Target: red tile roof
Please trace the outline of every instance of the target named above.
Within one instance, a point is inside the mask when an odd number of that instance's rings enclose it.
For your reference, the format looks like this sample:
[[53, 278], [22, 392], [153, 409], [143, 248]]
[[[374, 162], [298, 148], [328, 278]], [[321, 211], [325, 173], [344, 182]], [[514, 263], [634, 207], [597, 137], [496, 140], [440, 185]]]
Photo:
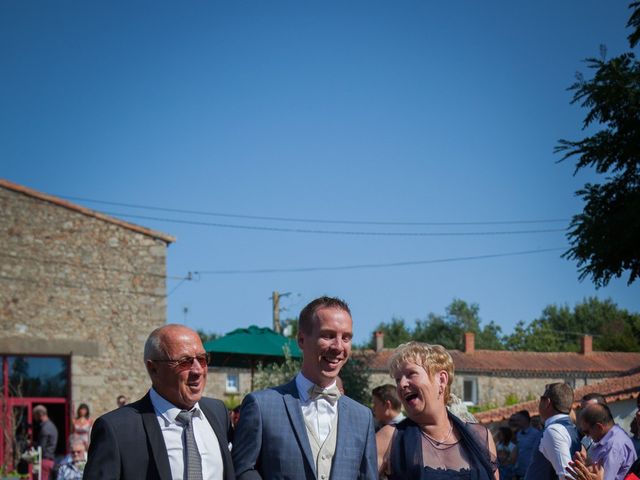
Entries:
[[[611, 378], [595, 384], [586, 385], [575, 390], [574, 393], [574, 409], [578, 406], [582, 397], [589, 393], [599, 393], [603, 395], [608, 403], [625, 400], [638, 397], [640, 393], [640, 373]], [[507, 407], [503, 407], [474, 414], [481, 423], [485, 423], [501, 422], [506, 420], [513, 414], [521, 410], [527, 410], [532, 416], [538, 414], [538, 400], [534, 400], [514, 405]]]
[[175, 237], [169, 235], [114, 218], [81, 206], [72, 203], [51, 195], [46, 194], [12, 182], [0, 178], [0, 186], [5, 188], [49, 203], [72, 210], [79, 213], [96, 218], [151, 237], [159, 239], [169, 244], [175, 242]]
[[[630, 372], [632, 369], [640, 367], [640, 353], [632, 352], [594, 352], [587, 354], [568, 352], [521, 352], [509, 351], [477, 350], [473, 353], [468, 354], [458, 350], [449, 350], [454, 362], [456, 372], [475, 373], [504, 373], [543, 374], [570, 373], [619, 375]], [[379, 352], [369, 351], [372, 371], [387, 372], [387, 364], [394, 349], [384, 349]]]

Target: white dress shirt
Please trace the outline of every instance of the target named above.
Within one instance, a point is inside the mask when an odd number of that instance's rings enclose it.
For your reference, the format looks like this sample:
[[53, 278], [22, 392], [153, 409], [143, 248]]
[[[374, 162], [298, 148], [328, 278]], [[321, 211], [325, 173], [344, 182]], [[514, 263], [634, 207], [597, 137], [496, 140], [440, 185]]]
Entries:
[[[331, 426], [333, 419], [338, 416], [337, 402], [333, 406], [329, 401], [322, 397], [318, 397], [313, 400], [309, 398], [309, 390], [315, 385], [300, 372], [296, 377], [296, 386], [298, 390], [303, 415], [307, 423], [313, 427], [321, 443], [325, 441], [331, 431]], [[325, 388], [332, 388], [335, 384], [335, 380], [334, 383]]]
[[[182, 411], [158, 394], [155, 390], [151, 387], [150, 396], [162, 433], [166, 447], [173, 480], [184, 480], [184, 453], [182, 437], [184, 428], [181, 424], [176, 422], [176, 416]], [[196, 403], [192, 420], [194, 434], [197, 446], [201, 457], [203, 480], [223, 480], [223, 466], [222, 457], [218, 440], [211, 426], [200, 409], [198, 403]]]
[[569, 465], [571, 458], [570, 452], [572, 441], [568, 431], [563, 425], [551, 423], [563, 417], [569, 417], [565, 414], [559, 414], [548, 418], [545, 422], [545, 428], [540, 443], [539, 450], [551, 463], [556, 473], [560, 479], [565, 478], [566, 472], [565, 468]]

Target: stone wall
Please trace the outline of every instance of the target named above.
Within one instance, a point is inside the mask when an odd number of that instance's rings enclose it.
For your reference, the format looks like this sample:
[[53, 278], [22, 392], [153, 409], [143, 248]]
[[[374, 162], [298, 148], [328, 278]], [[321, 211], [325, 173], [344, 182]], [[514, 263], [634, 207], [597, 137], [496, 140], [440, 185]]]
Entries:
[[130, 399], [137, 399], [149, 388], [149, 382], [143, 363], [143, 344], [150, 331], [166, 322], [166, 250], [168, 237], [156, 237], [0, 186], [0, 354], [14, 353], [71, 355], [72, 408], [83, 402], [89, 404], [94, 417], [114, 408], [117, 395], [124, 394]]
[[[241, 402], [245, 395], [251, 392], [251, 374], [250, 369], [225, 367], [210, 367], [208, 371], [207, 382], [204, 395], [222, 400], [229, 406], [235, 406]], [[239, 388], [237, 392], [227, 390], [227, 375], [236, 374], [239, 376]]]

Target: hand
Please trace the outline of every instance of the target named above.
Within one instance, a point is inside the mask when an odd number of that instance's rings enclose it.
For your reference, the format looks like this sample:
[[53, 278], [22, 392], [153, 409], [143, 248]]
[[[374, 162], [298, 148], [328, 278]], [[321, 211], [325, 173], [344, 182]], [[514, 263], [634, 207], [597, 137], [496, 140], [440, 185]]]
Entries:
[[577, 480], [604, 480], [604, 468], [599, 464], [587, 465], [586, 456], [583, 452], [579, 451], [574, 454], [574, 460], [569, 462], [569, 466], [566, 469], [567, 473], [566, 477]]

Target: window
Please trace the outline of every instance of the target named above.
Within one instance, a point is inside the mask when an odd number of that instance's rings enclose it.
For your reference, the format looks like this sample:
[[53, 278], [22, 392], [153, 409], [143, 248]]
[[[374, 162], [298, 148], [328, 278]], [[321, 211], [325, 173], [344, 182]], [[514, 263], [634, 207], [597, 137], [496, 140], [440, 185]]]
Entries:
[[12, 356], [8, 356], [8, 373], [9, 395], [16, 397], [66, 397], [68, 388], [69, 366], [68, 358], [62, 357]]
[[477, 379], [473, 378], [468, 378], [463, 380], [463, 400], [465, 403], [474, 405], [477, 404], [478, 400], [477, 383]]
[[227, 374], [226, 387], [226, 391], [231, 393], [235, 393], [239, 392], [239, 374]]

